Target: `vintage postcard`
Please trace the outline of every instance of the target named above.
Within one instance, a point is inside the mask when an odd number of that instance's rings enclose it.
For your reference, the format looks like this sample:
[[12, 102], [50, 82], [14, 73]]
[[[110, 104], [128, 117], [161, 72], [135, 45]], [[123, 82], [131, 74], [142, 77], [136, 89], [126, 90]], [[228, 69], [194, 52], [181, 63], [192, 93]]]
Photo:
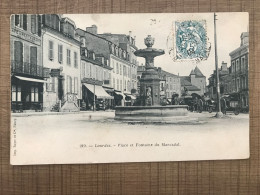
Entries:
[[249, 13], [234, 12], [232, 13], [177, 13], [116, 14], [15, 14], [10, 16], [10, 24], [11, 112], [11, 165], [52, 164], [101, 163], [171, 161], [241, 159], [249, 158], [249, 56]]

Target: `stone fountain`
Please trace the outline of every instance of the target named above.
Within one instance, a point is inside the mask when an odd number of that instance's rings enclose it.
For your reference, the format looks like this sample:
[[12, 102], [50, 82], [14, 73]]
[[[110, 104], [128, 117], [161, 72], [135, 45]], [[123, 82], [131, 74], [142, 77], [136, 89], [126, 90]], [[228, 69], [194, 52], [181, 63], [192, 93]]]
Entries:
[[147, 48], [138, 50], [134, 53], [136, 56], [145, 58], [145, 70], [142, 74], [140, 81], [140, 95], [139, 99], [140, 103], [140, 106], [120, 106], [115, 108], [115, 119], [118, 120], [136, 121], [155, 122], [166, 122], [171, 121], [175, 119], [179, 120], [181, 118], [188, 115], [187, 105], [175, 105], [161, 106], [160, 103], [161, 102], [160, 97], [160, 80], [157, 69], [154, 66], [154, 58], [157, 56], [163, 55], [165, 50], [152, 48], [154, 42], [154, 38], [152, 38], [150, 34], [143, 40]]

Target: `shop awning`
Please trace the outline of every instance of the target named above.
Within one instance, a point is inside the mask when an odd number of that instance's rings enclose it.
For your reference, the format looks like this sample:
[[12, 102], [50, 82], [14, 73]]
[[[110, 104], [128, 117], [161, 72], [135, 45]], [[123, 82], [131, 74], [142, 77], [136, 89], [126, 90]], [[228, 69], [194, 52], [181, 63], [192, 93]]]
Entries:
[[[102, 86], [96, 85], [95, 86], [95, 96], [96, 94], [97, 98], [102, 99], [114, 99], [114, 97], [110, 96], [103, 88]], [[82, 84], [94, 94], [94, 85], [85, 83]]]
[[46, 83], [47, 81], [39, 79], [30, 78], [19, 76], [14, 76], [17, 78], [21, 80], [27, 81], [34, 82]]
[[124, 99], [125, 97], [125, 95], [123, 93], [115, 91], [116, 94], [122, 96]]

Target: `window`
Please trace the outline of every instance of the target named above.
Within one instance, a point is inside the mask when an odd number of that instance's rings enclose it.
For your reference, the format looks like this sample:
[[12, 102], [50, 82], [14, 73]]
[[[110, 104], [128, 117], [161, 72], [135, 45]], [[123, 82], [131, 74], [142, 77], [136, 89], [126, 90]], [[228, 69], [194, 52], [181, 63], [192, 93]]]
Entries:
[[49, 92], [55, 92], [55, 77], [52, 77], [47, 79], [46, 87], [46, 91]]
[[232, 65], [231, 72], [234, 73], [235, 71], [235, 62], [233, 60]]
[[84, 53], [85, 55], [85, 57], [88, 57], [88, 50], [86, 48]]
[[92, 65], [89, 65], [89, 75], [91, 79], [92, 77]]
[[239, 60], [237, 58], [236, 63], [236, 71], [239, 71], [240, 69], [239, 64]]
[[246, 70], [245, 63], [245, 57], [242, 57], [241, 60], [241, 70]]
[[124, 83], [124, 90], [126, 90], [127, 89], [126, 80]]
[[241, 79], [237, 78], [237, 91], [239, 91], [240, 87], [240, 80]]
[[120, 75], [122, 75], [122, 65], [120, 63]]
[[67, 50], [67, 64], [70, 65], [71, 65], [71, 52], [68, 48]]
[[58, 45], [58, 61], [61, 65], [63, 62], [63, 46], [62, 45]]
[[38, 102], [39, 100], [39, 99], [38, 96], [39, 98], [38, 91], [38, 87], [36, 86], [32, 86], [31, 89], [31, 102]]
[[76, 77], [74, 77], [74, 93], [77, 94], [78, 94], [78, 78]]
[[31, 33], [35, 34], [36, 32], [36, 15], [31, 15]]
[[104, 80], [107, 80], [107, 73], [104, 69], [103, 73], [104, 77], [103, 76]]
[[127, 67], [123, 66], [123, 75], [126, 76], [126, 68]]
[[41, 36], [41, 26], [42, 24], [41, 17], [39, 14], [37, 17], [38, 19], [37, 23], [38, 21], [38, 36]]
[[86, 77], [85, 70], [86, 69], [85, 64], [84, 62], [81, 62], [81, 68], [82, 72], [81, 70], [81, 76], [82, 78]]
[[78, 68], [78, 59], [77, 52], [74, 52], [74, 67], [77, 68]]
[[16, 101], [17, 97], [16, 99], [16, 85], [12, 85], [12, 101]]
[[17, 26], [21, 27], [21, 20], [20, 15], [15, 15], [15, 26]]
[[119, 79], [117, 79], [117, 90], [119, 90]]
[[115, 78], [113, 78], [113, 87], [115, 90]]
[[115, 73], [114, 61], [112, 61], [112, 63], [113, 73]]
[[122, 91], [122, 80], [120, 80], [120, 91]]
[[74, 38], [74, 31], [75, 31], [74, 27], [71, 23], [67, 23], [68, 27], [68, 34]]
[[54, 59], [53, 46], [53, 41], [49, 41], [49, 60], [53, 60]]
[[44, 15], [43, 16], [43, 23], [48, 26], [54, 29], [59, 30], [59, 19], [58, 15], [54, 14], [46, 14]]
[[98, 80], [98, 67], [96, 67], [95, 70], [96, 73], [95, 78], [96, 79]]
[[67, 76], [67, 93], [72, 93], [72, 78], [69, 76]]
[[116, 72], [118, 75], [119, 71], [119, 67], [117, 62], [116, 64]]
[[161, 91], [164, 91], [163, 83], [161, 83]]
[[33, 75], [39, 75], [40, 73], [38, 68], [37, 70], [37, 47], [32, 46], [31, 48], [30, 46], [30, 70]]
[[12, 85], [12, 101], [21, 101], [21, 86], [17, 85], [19, 86], [16, 85]]
[[[14, 60], [17, 62], [23, 62], [23, 46], [22, 42], [18, 41], [15, 41], [14, 44]], [[22, 63], [17, 63], [20, 64], [21, 64], [22, 67]], [[18, 68], [17, 66], [16, 68]], [[20, 68], [22, 68], [21, 66]]]
[[27, 15], [25, 14], [23, 14], [23, 29], [26, 30], [27, 30]]

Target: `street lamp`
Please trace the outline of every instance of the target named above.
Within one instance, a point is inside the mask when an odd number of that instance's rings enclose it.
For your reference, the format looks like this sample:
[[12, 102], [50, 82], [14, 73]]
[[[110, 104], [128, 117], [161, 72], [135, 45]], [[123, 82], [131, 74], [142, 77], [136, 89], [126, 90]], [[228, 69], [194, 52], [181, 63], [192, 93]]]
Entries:
[[220, 95], [219, 77], [218, 62], [217, 46], [217, 42], [216, 27], [216, 19], [217, 21], [216, 16], [217, 16], [214, 12], [214, 33], [215, 49], [215, 60], [216, 82], [216, 87], [217, 103], [217, 111], [215, 116], [218, 118], [222, 117], [224, 115], [221, 112]]

